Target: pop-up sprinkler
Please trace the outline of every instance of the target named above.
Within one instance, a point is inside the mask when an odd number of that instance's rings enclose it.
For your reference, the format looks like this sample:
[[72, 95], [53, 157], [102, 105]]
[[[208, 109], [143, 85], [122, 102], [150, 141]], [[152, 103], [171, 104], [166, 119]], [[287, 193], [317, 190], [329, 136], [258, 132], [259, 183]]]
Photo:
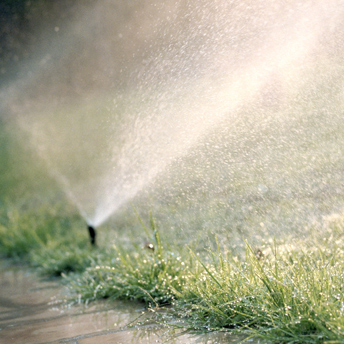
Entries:
[[94, 247], [96, 244], [96, 232], [94, 227], [90, 225], [88, 225], [88, 229], [90, 237], [91, 243]]

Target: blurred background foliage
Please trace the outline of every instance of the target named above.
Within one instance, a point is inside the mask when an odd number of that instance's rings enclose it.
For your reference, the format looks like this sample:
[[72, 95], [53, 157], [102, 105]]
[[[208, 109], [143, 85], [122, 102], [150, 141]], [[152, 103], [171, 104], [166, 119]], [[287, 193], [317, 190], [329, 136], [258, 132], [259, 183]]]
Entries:
[[[1, 81], [0, 85], [3, 86], [5, 81], [15, 76], [19, 66], [24, 61], [29, 59], [34, 52], [34, 45], [51, 32], [64, 20], [72, 18], [76, 14], [78, 1], [64, 0], [53, 1], [41, 0], [27, 1], [29, 0], [2, 0], [0, 3], [0, 75]], [[85, 3], [90, 2], [86, 0]]]

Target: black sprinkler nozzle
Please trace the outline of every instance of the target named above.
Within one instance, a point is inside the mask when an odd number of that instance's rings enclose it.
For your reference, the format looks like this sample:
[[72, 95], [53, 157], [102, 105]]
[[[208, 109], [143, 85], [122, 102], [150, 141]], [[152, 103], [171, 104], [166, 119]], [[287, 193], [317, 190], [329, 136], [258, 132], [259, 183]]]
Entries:
[[90, 225], [88, 225], [88, 229], [90, 237], [91, 244], [94, 246], [96, 245], [96, 232], [94, 227]]

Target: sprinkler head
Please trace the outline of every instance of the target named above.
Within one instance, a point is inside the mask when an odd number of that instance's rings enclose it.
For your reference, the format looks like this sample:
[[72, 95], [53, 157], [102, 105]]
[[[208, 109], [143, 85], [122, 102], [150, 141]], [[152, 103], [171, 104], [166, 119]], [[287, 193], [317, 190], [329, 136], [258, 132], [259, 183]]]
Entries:
[[96, 232], [94, 227], [90, 225], [88, 225], [88, 229], [90, 237], [91, 244], [94, 246], [96, 245]]

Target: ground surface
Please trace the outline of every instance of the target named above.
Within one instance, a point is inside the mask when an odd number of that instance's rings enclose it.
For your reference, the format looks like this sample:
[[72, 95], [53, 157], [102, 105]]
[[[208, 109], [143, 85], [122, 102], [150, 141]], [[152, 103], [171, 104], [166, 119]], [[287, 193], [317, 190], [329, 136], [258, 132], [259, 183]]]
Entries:
[[[167, 338], [166, 330], [153, 323], [147, 326], [129, 328], [127, 325], [135, 320], [143, 311], [141, 305], [136, 303], [132, 304], [120, 302], [95, 302], [87, 306], [83, 305], [69, 305], [65, 300], [67, 291], [56, 281], [48, 281], [40, 280], [33, 274], [28, 272], [23, 268], [11, 266], [5, 262], [0, 263], [0, 343], [26, 344], [51, 343], [77, 344], [110, 343], [165, 343]], [[224, 333], [211, 333], [203, 335], [181, 335], [176, 338], [167, 341], [167, 343], [179, 344], [194, 343], [237, 343], [244, 338], [232, 337]]]

